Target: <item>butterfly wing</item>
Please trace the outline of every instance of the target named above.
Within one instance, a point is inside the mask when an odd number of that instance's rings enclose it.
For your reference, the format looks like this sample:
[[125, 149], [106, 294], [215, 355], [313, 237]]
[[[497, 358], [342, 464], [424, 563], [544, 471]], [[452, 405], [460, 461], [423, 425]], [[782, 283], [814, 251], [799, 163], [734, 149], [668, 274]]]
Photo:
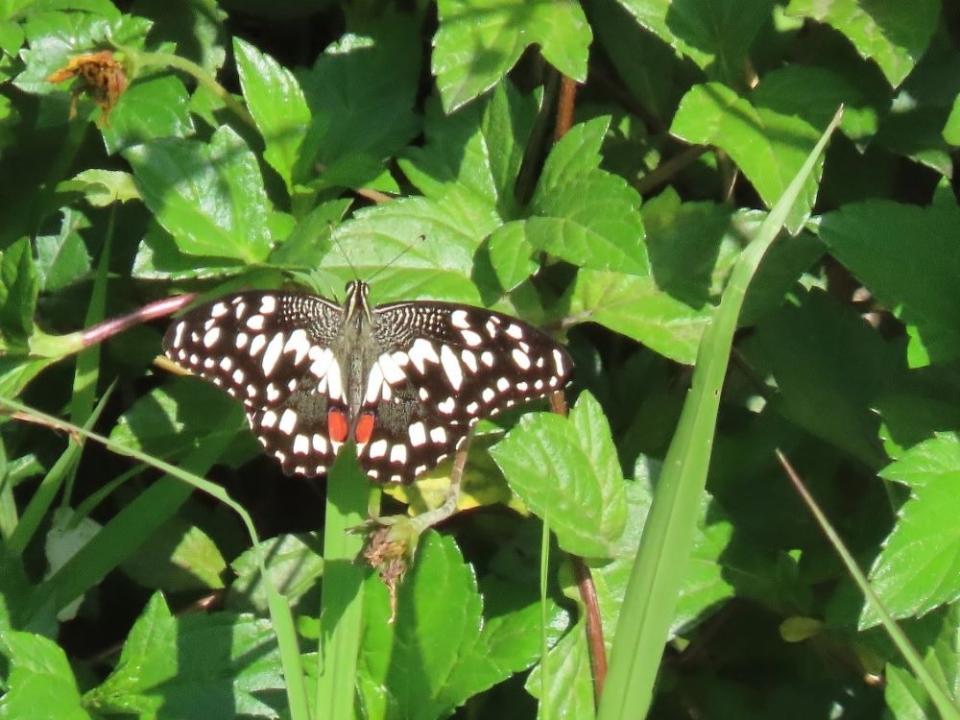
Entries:
[[285, 473], [312, 476], [324, 473], [337, 453], [328, 437], [327, 412], [331, 398], [336, 401], [341, 389], [340, 366], [331, 348], [340, 331], [343, 313], [339, 306], [313, 295], [266, 291], [251, 291], [228, 296], [191, 310], [170, 326], [163, 340], [164, 353], [176, 363], [219, 386], [244, 403], [250, 425], [265, 449], [279, 459]]
[[540, 397], [563, 387], [569, 379], [573, 364], [565, 350], [542, 332], [514, 318], [471, 306], [436, 302], [414, 302], [380, 306], [373, 310], [373, 335], [380, 352], [368, 376], [361, 410], [376, 417], [368, 441], [359, 448], [359, 457], [369, 476], [382, 482], [411, 482], [417, 475], [433, 467], [462, 445], [473, 424], [480, 418], [493, 415], [515, 404]]

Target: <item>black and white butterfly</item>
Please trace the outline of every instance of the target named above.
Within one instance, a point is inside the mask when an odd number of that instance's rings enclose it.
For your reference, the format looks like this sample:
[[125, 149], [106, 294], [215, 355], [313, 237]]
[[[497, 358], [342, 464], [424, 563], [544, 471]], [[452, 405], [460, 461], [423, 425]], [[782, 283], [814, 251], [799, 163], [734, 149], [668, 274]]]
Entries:
[[425, 301], [399, 302], [370, 308], [368, 284], [357, 281], [348, 283], [342, 307], [316, 295], [276, 291], [245, 291], [193, 309], [170, 326], [162, 343], [168, 358], [221, 387], [244, 403], [250, 425], [264, 447], [279, 460], [285, 473], [312, 476], [324, 474], [347, 439], [356, 440], [358, 458], [369, 478], [381, 482], [408, 483], [461, 447], [475, 421], [523, 401], [543, 396], [565, 386], [573, 368], [568, 353], [545, 334], [510, 316], [462, 304]]

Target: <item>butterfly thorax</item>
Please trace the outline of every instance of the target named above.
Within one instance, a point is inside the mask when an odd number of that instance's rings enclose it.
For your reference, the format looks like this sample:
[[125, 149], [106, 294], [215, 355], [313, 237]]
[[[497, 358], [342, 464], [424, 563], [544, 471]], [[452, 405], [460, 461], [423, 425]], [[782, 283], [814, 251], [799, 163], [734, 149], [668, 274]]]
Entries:
[[331, 348], [337, 361], [344, 370], [344, 404], [347, 411], [351, 436], [354, 433], [365, 391], [366, 379], [379, 354], [379, 350], [373, 336], [373, 319], [368, 302], [368, 284], [358, 281], [351, 281], [347, 286], [343, 309], [344, 320], [338, 337]]

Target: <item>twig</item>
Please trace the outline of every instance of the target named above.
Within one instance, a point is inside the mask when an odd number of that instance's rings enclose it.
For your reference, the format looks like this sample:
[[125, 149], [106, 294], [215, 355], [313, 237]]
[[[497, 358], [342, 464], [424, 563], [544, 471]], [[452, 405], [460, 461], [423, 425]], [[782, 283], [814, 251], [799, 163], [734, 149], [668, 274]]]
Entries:
[[698, 158], [709, 150], [709, 146], [703, 145], [695, 145], [687, 148], [663, 163], [633, 184], [635, 188], [642, 196], [660, 185], [668, 182], [681, 170], [691, 164]]
[[595, 705], [598, 709], [607, 673], [607, 660], [605, 652], [604, 636], [596, 590], [590, 570], [582, 557], [572, 555], [571, 560], [575, 577], [582, 602], [584, 603], [587, 641], [593, 681]]
[[131, 313], [107, 320], [97, 324], [82, 332], [82, 346], [87, 347], [99, 343], [112, 336], [126, 330], [135, 325], [174, 313], [194, 300], [196, 296], [193, 292], [184, 295], [174, 296], [150, 303]]
[[561, 75], [560, 87], [557, 106], [557, 113], [554, 131], [554, 140], [558, 142], [569, 130], [573, 124], [574, 111], [577, 86], [576, 81], [565, 75]]
[[[596, 590], [590, 570], [583, 558], [575, 555], [570, 556], [578, 589], [584, 608], [586, 632], [594, 690], [594, 698], [598, 708], [607, 672], [607, 662], [602, 623]], [[549, 399], [552, 412], [564, 416], [568, 415], [568, 406], [564, 391], [558, 390], [551, 394]]]
[[391, 201], [395, 198], [387, 194], [370, 188], [356, 188], [354, 191], [356, 195], [371, 201], [377, 204], [383, 204]]

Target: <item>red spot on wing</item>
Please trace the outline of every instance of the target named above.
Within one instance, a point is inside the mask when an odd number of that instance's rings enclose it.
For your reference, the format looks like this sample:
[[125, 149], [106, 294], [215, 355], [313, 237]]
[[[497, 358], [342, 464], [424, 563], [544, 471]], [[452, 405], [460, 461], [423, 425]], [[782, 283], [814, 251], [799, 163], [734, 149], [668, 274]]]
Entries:
[[355, 432], [355, 438], [358, 443], [366, 443], [370, 440], [375, 424], [375, 417], [373, 413], [367, 412], [361, 414], [358, 420]]
[[348, 425], [346, 415], [342, 409], [338, 408], [332, 408], [328, 410], [327, 422], [328, 424], [328, 436], [332, 441], [341, 443], [345, 441], [348, 435]]

